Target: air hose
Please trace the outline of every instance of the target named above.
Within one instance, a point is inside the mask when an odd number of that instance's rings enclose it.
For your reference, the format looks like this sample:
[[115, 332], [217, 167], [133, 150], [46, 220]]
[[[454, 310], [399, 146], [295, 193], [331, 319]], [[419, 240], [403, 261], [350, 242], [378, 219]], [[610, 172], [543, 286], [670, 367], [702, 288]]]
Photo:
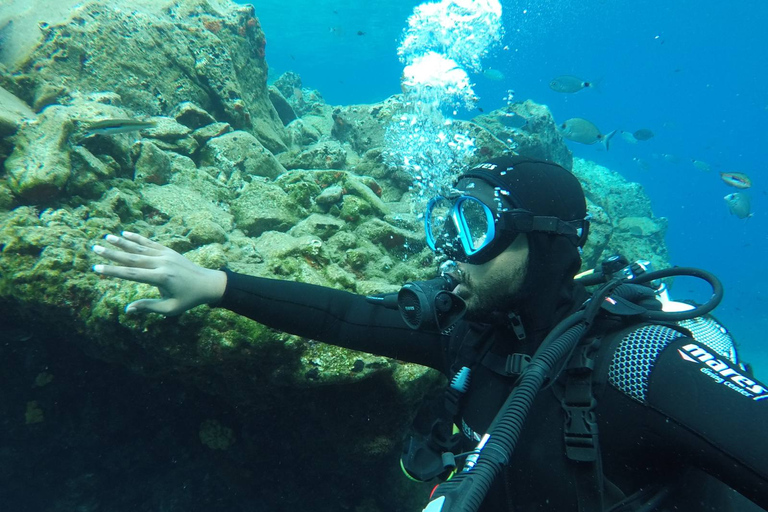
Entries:
[[676, 312], [654, 311], [648, 311], [642, 314], [641, 318], [648, 320], [661, 320], [675, 322], [702, 316], [710, 312], [716, 308], [722, 300], [724, 292], [723, 287], [718, 278], [711, 273], [700, 269], [685, 267], [675, 267], [672, 268], [648, 272], [639, 275], [630, 282], [637, 283], [644, 283], [669, 277], [678, 276], [687, 276], [699, 278], [707, 282], [712, 288], [712, 295], [707, 302], [690, 310]]

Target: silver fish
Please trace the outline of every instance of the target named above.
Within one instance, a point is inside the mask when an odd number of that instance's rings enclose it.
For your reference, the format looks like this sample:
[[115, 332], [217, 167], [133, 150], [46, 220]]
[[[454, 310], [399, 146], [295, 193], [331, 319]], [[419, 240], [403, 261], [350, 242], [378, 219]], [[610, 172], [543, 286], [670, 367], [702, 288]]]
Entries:
[[525, 117], [513, 112], [508, 112], [498, 116], [499, 121], [505, 126], [509, 128], [516, 129], [520, 129], [527, 125], [528, 119]]
[[740, 219], [752, 217], [750, 197], [743, 193], [736, 192], [724, 196], [727, 205], [730, 213], [737, 216]]
[[645, 160], [638, 157], [634, 157], [633, 159], [640, 169], [644, 171], [647, 171], [651, 169], [651, 167], [650, 163]]
[[639, 141], [646, 141], [654, 137], [655, 134], [649, 129], [639, 129], [632, 134], [634, 138]]
[[568, 75], [563, 75], [555, 78], [549, 83], [549, 86], [553, 91], [561, 93], [574, 93], [589, 87], [593, 87], [592, 83], [577, 77]]
[[712, 170], [711, 169], [710, 165], [703, 161], [695, 159], [692, 159], [691, 161], [694, 167], [695, 167], [699, 170], [706, 172], [710, 172]]
[[111, 135], [125, 133], [147, 129], [156, 126], [156, 123], [152, 121], [144, 121], [128, 118], [113, 118], [93, 122], [87, 125], [85, 130], [88, 135]]
[[681, 160], [676, 155], [672, 154], [667, 154], [665, 153], [660, 156], [669, 163], [677, 164]]
[[622, 130], [621, 135], [624, 141], [631, 144], [637, 144], [638, 141], [631, 132], [623, 131]]
[[487, 68], [481, 72], [488, 79], [494, 81], [500, 81], [504, 80], [505, 76], [502, 72], [497, 69], [491, 68]]
[[608, 151], [609, 147], [609, 142], [616, 132], [615, 130], [607, 134], [602, 134], [598, 128], [591, 122], [582, 118], [572, 118], [567, 120], [558, 127], [559, 131], [564, 138], [584, 144], [590, 145], [600, 142]]

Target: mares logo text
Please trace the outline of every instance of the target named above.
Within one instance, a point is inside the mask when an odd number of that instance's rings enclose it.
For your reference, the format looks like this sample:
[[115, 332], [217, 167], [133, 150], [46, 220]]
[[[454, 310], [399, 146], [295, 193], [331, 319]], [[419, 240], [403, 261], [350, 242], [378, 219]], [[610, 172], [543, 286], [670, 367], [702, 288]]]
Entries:
[[757, 382], [745, 376], [725, 362], [718, 358], [706, 349], [696, 344], [691, 343], [682, 347], [678, 352], [684, 360], [704, 365], [700, 371], [733, 390], [756, 401], [768, 398], [768, 388]]

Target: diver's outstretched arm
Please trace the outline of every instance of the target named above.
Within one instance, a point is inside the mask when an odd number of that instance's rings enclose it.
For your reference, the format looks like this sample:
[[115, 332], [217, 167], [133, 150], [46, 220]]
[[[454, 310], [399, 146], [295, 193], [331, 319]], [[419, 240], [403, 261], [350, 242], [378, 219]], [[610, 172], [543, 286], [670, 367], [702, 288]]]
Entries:
[[154, 312], [169, 316], [178, 315], [198, 305], [214, 303], [220, 300], [226, 288], [227, 280], [226, 274], [222, 271], [203, 268], [171, 249], [135, 233], [124, 231], [121, 237], [113, 235], [106, 235], [105, 240], [120, 250], [109, 249], [95, 244], [92, 249], [98, 254], [119, 265], [94, 265], [93, 270], [100, 274], [149, 284], [157, 287], [162, 295], [162, 299], [143, 299], [132, 302], [126, 306], [126, 313], [141, 311]]

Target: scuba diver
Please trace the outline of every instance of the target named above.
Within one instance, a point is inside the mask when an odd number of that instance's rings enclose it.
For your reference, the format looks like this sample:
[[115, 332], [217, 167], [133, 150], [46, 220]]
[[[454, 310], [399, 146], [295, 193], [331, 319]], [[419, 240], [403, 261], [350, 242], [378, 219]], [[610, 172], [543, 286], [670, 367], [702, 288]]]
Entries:
[[[438, 481], [425, 511], [492, 511], [541, 512], [740, 511], [768, 509], [768, 389], [739, 361], [729, 332], [708, 315], [723, 295], [715, 276], [696, 269], [650, 270], [647, 265], [614, 256], [590, 275], [575, 279], [589, 230], [585, 195], [577, 178], [555, 163], [518, 156], [493, 159], [466, 170], [451, 191], [429, 201], [424, 219], [427, 243], [439, 255], [448, 258], [434, 280], [407, 284], [396, 294], [367, 297], [329, 288], [201, 268], [174, 251], [135, 233], [105, 236], [114, 249], [94, 245], [94, 251], [116, 264], [94, 266], [97, 273], [158, 286], [163, 298], [135, 300], [125, 310], [175, 315], [201, 304], [225, 308], [276, 329], [327, 343], [433, 367], [449, 377], [445, 392], [419, 414], [400, 461], [407, 476], [422, 481]], [[669, 301], [661, 278], [685, 274], [706, 280], [713, 288], [713, 298], [702, 306]]]

